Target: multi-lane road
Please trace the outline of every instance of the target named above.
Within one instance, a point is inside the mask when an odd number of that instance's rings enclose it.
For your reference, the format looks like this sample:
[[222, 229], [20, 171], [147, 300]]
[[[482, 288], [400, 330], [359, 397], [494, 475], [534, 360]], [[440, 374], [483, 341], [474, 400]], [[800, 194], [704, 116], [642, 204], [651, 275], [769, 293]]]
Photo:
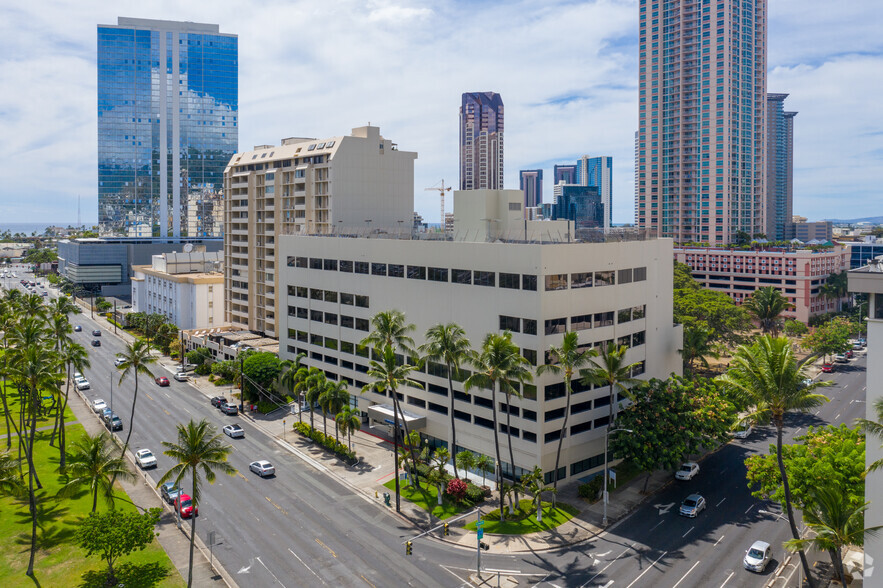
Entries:
[[[71, 318], [84, 329], [72, 336], [90, 351], [91, 367], [84, 371], [93, 388], [84, 395], [111, 402], [110, 386], [113, 379], [113, 409], [124, 421], [123, 437], [133, 425], [132, 451], [147, 447], [158, 457], [158, 467], [149, 473], [154, 483], [174, 464], [163, 452], [162, 441], [175, 441], [177, 424], [204, 417], [220, 430], [226, 424], [237, 422], [247, 431], [244, 439], [228, 440], [234, 449], [229, 462], [240, 471], [235, 477], [220, 476], [214, 485], [204, 485], [196, 531], [207, 544], [209, 532], [215, 531], [214, 556], [240, 586], [465, 586], [476, 562], [475, 552], [428, 539], [420, 540], [410, 558], [404, 554], [403, 540], [415, 534], [414, 528], [291, 452], [242, 417], [228, 417], [211, 407], [206, 397], [189, 384], [173, 381], [171, 370], [155, 364], [151, 370], [172, 380], [170, 387], [162, 388], [142, 375], [133, 423], [131, 414], [135, 383], [131, 377], [119, 384], [119, 372], [113, 365], [114, 356], [125, 348], [122, 340], [103, 330], [102, 347], [90, 347], [92, 329], [102, 328], [85, 313]], [[789, 537], [789, 528], [777, 505], [753, 498], [746, 484], [744, 460], [751, 453], [764, 453], [775, 440], [772, 428], [759, 428], [746, 440], [733, 442], [701, 461], [701, 473], [691, 482], [672, 483], [629, 517], [594, 540], [568, 548], [541, 553], [482, 555], [482, 568], [508, 570], [520, 585], [542, 587], [605, 586], [609, 588], [672, 587], [758, 587], [764, 585], [785, 555], [780, 544]], [[812, 414], [788, 417], [786, 443], [813, 425], [850, 423], [864, 414], [865, 360], [863, 354], [834, 374], [820, 376], [836, 383], [822, 391], [832, 399]], [[765, 575], [753, 574], [741, 568], [743, 552], [758, 538], [773, 544], [776, 558]], [[693, 520], [676, 514], [682, 499], [696, 491], [708, 500], [708, 509]], [[261, 479], [248, 471], [248, 462], [267, 458], [277, 467], [276, 477]], [[18, 270], [19, 277], [3, 285], [15, 287], [24, 275]]]

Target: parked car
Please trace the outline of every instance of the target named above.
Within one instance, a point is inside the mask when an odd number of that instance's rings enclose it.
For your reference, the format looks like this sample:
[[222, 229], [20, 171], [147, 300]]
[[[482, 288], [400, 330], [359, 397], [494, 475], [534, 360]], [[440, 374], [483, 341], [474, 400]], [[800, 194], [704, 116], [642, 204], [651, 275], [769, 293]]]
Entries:
[[109, 430], [114, 431], [123, 430], [123, 425], [121, 419], [116, 415], [112, 413], [109, 418], [105, 419], [105, 425]]
[[102, 335], [100, 330], [98, 329], [96, 329], [92, 331], [92, 336], [96, 337], [100, 337]]
[[216, 396], [218, 397], [213, 397], [211, 400], [211, 405], [217, 408], [218, 408], [222, 405], [227, 403], [227, 399], [226, 398], [221, 396]]
[[126, 362], [126, 359], [122, 357], [117, 356], [114, 361], [114, 367], [118, 367], [122, 365]]
[[189, 376], [187, 373], [183, 372], [177, 372], [174, 376], [175, 381], [185, 382], [189, 381]]
[[84, 377], [79, 379], [75, 380], [75, 384], [78, 390], [82, 391], [90, 389], [90, 383]]
[[848, 358], [846, 354], [837, 354], [835, 357], [835, 362], [838, 363], [848, 363]]
[[241, 438], [245, 436], [244, 431], [239, 424], [232, 424], [223, 427], [223, 432], [227, 435], [232, 438]]
[[834, 368], [833, 364], [823, 364], [820, 370], [824, 373], [832, 373], [834, 372]]
[[97, 414], [101, 414], [107, 406], [103, 399], [95, 399], [92, 403], [92, 410]]
[[174, 482], [166, 482], [160, 486], [160, 493], [162, 498], [169, 504], [173, 504], [178, 495], [180, 494], [181, 490], [176, 486]]
[[82, 373], [78, 372], [74, 372], [73, 376], [74, 380], [81, 379], [84, 377]]
[[74, 327], [74, 331], [77, 332], [82, 332], [82, 327], [81, 325], [77, 325]]
[[753, 430], [753, 426], [749, 424], [745, 428], [738, 430], [734, 433], [734, 438], [741, 439], [746, 439], [752, 434]]
[[149, 449], [140, 449], [135, 454], [135, 460], [138, 465], [143, 469], [157, 466], [157, 461], [155, 457]]
[[772, 550], [769, 543], [762, 541], [755, 541], [746, 552], [742, 563], [747, 570], [760, 573], [764, 572], [772, 557]]
[[220, 411], [227, 415], [238, 415], [238, 407], [234, 404], [225, 403], [219, 406]]
[[679, 514], [686, 517], [695, 518], [703, 510], [706, 508], [706, 501], [700, 494], [691, 494], [685, 498], [680, 507]]
[[854, 358], [854, 352], [851, 350], [847, 350], [844, 355], [848, 358], [846, 359], [850, 359]]
[[191, 497], [188, 495], [183, 493], [179, 493], [174, 502], [175, 508], [182, 518], [188, 518], [194, 515], [198, 516], [198, 508], [193, 506]]
[[269, 461], [265, 460], [260, 460], [249, 463], [249, 467], [250, 471], [251, 471], [263, 478], [263, 477], [275, 474], [275, 469]]
[[155, 379], [156, 384], [157, 384], [162, 387], [167, 387], [171, 384], [168, 378], [164, 376], [160, 376]]
[[90, 344], [94, 347], [100, 347], [101, 345], [101, 341], [97, 339], [93, 339]]
[[863, 347], [863, 346], [860, 341], [856, 341], [853, 343], [853, 347], [852, 347], [854, 351], [860, 351]]
[[102, 422], [106, 422], [109, 417], [113, 415], [113, 411], [108, 407], [103, 410], [100, 414], [100, 419], [101, 417]]
[[685, 462], [681, 467], [675, 474], [676, 479], [681, 480], [690, 480], [698, 474], [700, 470], [699, 465], [695, 462]]

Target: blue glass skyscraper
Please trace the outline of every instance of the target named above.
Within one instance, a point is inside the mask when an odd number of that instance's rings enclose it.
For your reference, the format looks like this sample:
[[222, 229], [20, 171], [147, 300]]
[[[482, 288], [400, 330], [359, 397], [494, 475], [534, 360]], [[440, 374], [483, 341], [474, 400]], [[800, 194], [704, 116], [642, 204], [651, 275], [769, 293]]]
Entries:
[[220, 33], [217, 25], [128, 18], [120, 17], [117, 25], [99, 25], [97, 29], [98, 101], [98, 191], [99, 223], [102, 234], [123, 234], [131, 236], [181, 236], [182, 219], [190, 197], [204, 201], [221, 192], [225, 166], [238, 148], [238, 37]]

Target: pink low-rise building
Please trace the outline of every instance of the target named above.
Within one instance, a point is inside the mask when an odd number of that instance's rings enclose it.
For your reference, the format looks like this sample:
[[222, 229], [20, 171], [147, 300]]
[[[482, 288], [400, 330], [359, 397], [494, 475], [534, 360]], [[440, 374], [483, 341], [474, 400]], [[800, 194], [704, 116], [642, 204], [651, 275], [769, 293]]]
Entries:
[[787, 318], [793, 318], [805, 323], [813, 316], [838, 310], [840, 301], [822, 298], [820, 289], [829, 275], [850, 268], [846, 250], [838, 245], [830, 249], [816, 250], [803, 249], [795, 250], [770, 249], [766, 250], [742, 250], [706, 247], [675, 247], [674, 252], [675, 260], [690, 266], [694, 278], [704, 287], [729, 294], [739, 305], [759, 287], [775, 286], [794, 307], [783, 314]]

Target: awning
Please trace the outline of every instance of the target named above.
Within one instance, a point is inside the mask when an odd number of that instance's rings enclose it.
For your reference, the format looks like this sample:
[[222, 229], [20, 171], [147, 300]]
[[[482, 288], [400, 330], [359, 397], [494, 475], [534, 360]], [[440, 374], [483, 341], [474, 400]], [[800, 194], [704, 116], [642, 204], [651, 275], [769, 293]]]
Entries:
[[[394, 424], [394, 411], [392, 405], [372, 405], [367, 408], [368, 416], [373, 420], [383, 422], [390, 424]], [[400, 418], [404, 418], [409, 430], [421, 429], [426, 426], [426, 417], [404, 410], [400, 410]]]

